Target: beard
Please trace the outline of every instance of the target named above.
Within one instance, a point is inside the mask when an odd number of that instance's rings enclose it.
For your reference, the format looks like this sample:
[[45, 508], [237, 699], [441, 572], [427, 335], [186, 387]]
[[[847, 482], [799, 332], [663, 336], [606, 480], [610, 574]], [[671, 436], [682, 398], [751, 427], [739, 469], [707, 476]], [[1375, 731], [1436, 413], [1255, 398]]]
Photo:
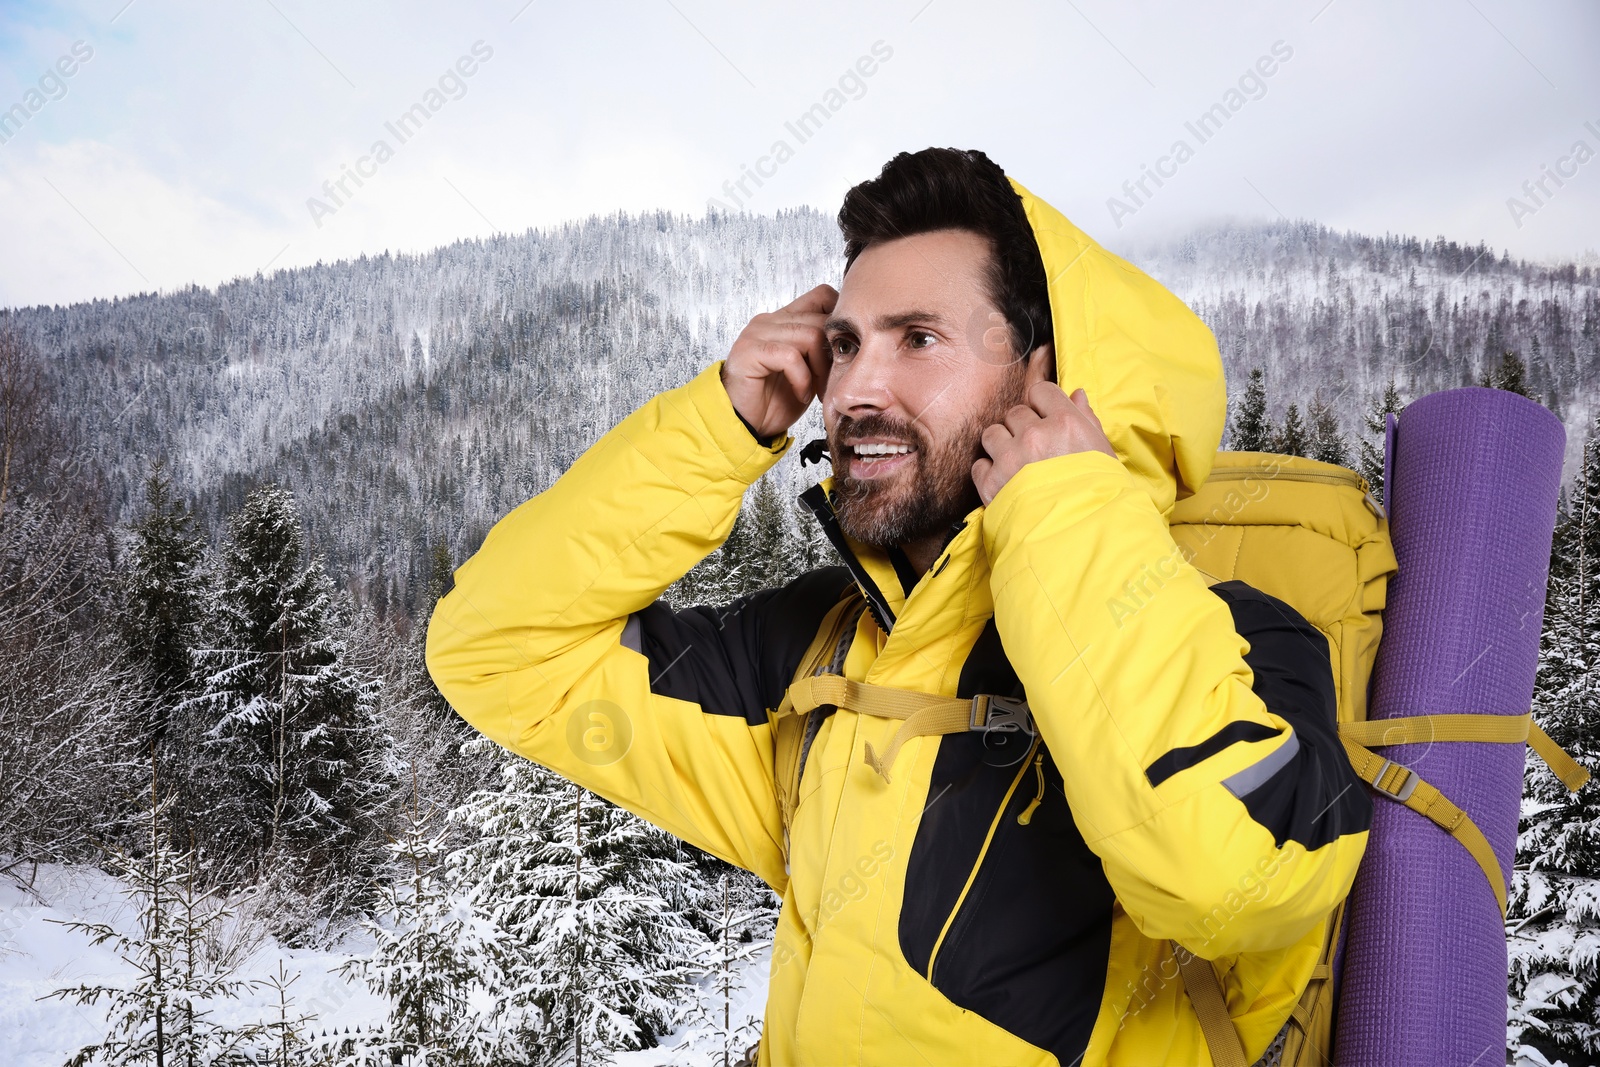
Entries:
[[[922, 424], [875, 414], [858, 420], [842, 415], [829, 437], [830, 453], [835, 459], [835, 513], [844, 532], [858, 541], [884, 549], [945, 534], [982, 502], [972, 479], [972, 465], [985, 455], [980, 436], [988, 426], [1002, 421], [1008, 409], [1025, 401], [1026, 377], [1019, 370], [994, 392], [986, 408], [974, 414], [943, 442], [930, 442]], [[913, 464], [888, 479], [863, 479], [850, 476], [853, 452], [841, 443], [843, 438], [880, 435], [910, 442], [914, 446]]]

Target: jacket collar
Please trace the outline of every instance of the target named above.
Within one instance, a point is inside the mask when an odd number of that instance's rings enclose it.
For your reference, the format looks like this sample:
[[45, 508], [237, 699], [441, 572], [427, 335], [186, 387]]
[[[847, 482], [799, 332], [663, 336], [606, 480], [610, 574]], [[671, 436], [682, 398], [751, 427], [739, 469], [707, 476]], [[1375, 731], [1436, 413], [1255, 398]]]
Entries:
[[918, 577], [898, 548], [884, 549], [863, 543], [845, 533], [839, 523], [835, 506], [834, 478], [829, 476], [799, 496], [854, 578], [878, 626], [886, 634], [904, 634], [914, 646], [935, 640], [975, 619], [987, 619], [992, 613], [988, 562], [980, 534], [982, 505], [953, 526], [943, 549], [929, 570]]

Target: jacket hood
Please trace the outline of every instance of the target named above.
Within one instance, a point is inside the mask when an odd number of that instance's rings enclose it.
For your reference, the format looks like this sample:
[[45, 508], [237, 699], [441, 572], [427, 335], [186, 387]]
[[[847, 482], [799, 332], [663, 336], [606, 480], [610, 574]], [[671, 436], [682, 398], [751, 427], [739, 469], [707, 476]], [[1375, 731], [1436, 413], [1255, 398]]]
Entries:
[[1082, 386], [1120, 460], [1142, 483], [1161, 512], [1169, 515], [1175, 501], [1191, 495], [1208, 477], [1226, 419], [1226, 387], [1220, 354], [1213, 332], [1183, 302], [1147, 274], [1102, 247], [1049, 204], [1009, 178], [1021, 198], [1040, 250], [1049, 283], [1057, 382], [1068, 392]]

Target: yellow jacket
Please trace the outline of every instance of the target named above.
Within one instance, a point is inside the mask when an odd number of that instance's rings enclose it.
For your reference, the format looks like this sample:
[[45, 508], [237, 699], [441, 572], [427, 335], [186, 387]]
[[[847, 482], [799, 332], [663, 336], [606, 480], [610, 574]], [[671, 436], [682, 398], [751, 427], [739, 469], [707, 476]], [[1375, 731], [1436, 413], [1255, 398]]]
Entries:
[[[728, 536], [746, 488], [776, 463], [793, 439], [761, 447], [735, 413], [714, 366], [646, 403], [598, 441], [551, 488], [500, 519], [436, 608], [427, 637], [427, 667], [450, 704], [483, 734], [767, 881], [782, 897], [760, 1061], [764, 1064], [1210, 1064], [1168, 940], [1214, 961], [1249, 1056], [1259, 1056], [1280, 1028], [1311, 971], [1329, 910], [1347, 893], [1365, 845], [1371, 806], [1334, 735], [1334, 687], [1326, 640], [1290, 607], [1235, 581], [1211, 587], [1175, 547], [1165, 516], [1208, 475], [1226, 411], [1222, 368], [1212, 333], [1175, 297], [1018, 185], [1050, 278], [1059, 382], [1084, 387], [1120, 458], [1089, 451], [1030, 464], [965, 521], [934, 565], [907, 591], [889, 555], [846, 537], [832, 520], [829, 478], [805, 495], [844, 561], [725, 607], [671, 612], [657, 598]], [[775, 787], [772, 715], [822, 617], [853, 584], [873, 608], [857, 618], [840, 670], [851, 679], [949, 696], [1026, 695], [1040, 740], [969, 733], [907, 741], [887, 782], [863, 761], [866, 744], [883, 753], [900, 722], [839, 710], [822, 721], [806, 761], [786, 865]]]

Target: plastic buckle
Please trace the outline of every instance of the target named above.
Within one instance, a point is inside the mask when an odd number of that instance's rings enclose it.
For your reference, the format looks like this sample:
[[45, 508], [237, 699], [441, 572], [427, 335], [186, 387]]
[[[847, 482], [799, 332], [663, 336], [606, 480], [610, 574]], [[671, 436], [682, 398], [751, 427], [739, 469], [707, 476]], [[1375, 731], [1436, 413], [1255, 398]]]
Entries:
[[[1376, 788], [1397, 800], [1401, 802], [1408, 800], [1415, 790], [1420, 779], [1418, 775], [1408, 767], [1394, 763], [1385, 758], [1374, 780], [1374, 784]], [[1405, 772], [1406, 776], [1403, 780], [1403, 784], [1397, 789], [1389, 789], [1377, 783], [1382, 783], [1388, 774], [1391, 767], [1398, 767]]]
[[979, 732], [1022, 732], [1033, 738], [1036, 732], [1026, 699], [1011, 698], [997, 695], [979, 694], [973, 698], [969, 722], [969, 730]]

